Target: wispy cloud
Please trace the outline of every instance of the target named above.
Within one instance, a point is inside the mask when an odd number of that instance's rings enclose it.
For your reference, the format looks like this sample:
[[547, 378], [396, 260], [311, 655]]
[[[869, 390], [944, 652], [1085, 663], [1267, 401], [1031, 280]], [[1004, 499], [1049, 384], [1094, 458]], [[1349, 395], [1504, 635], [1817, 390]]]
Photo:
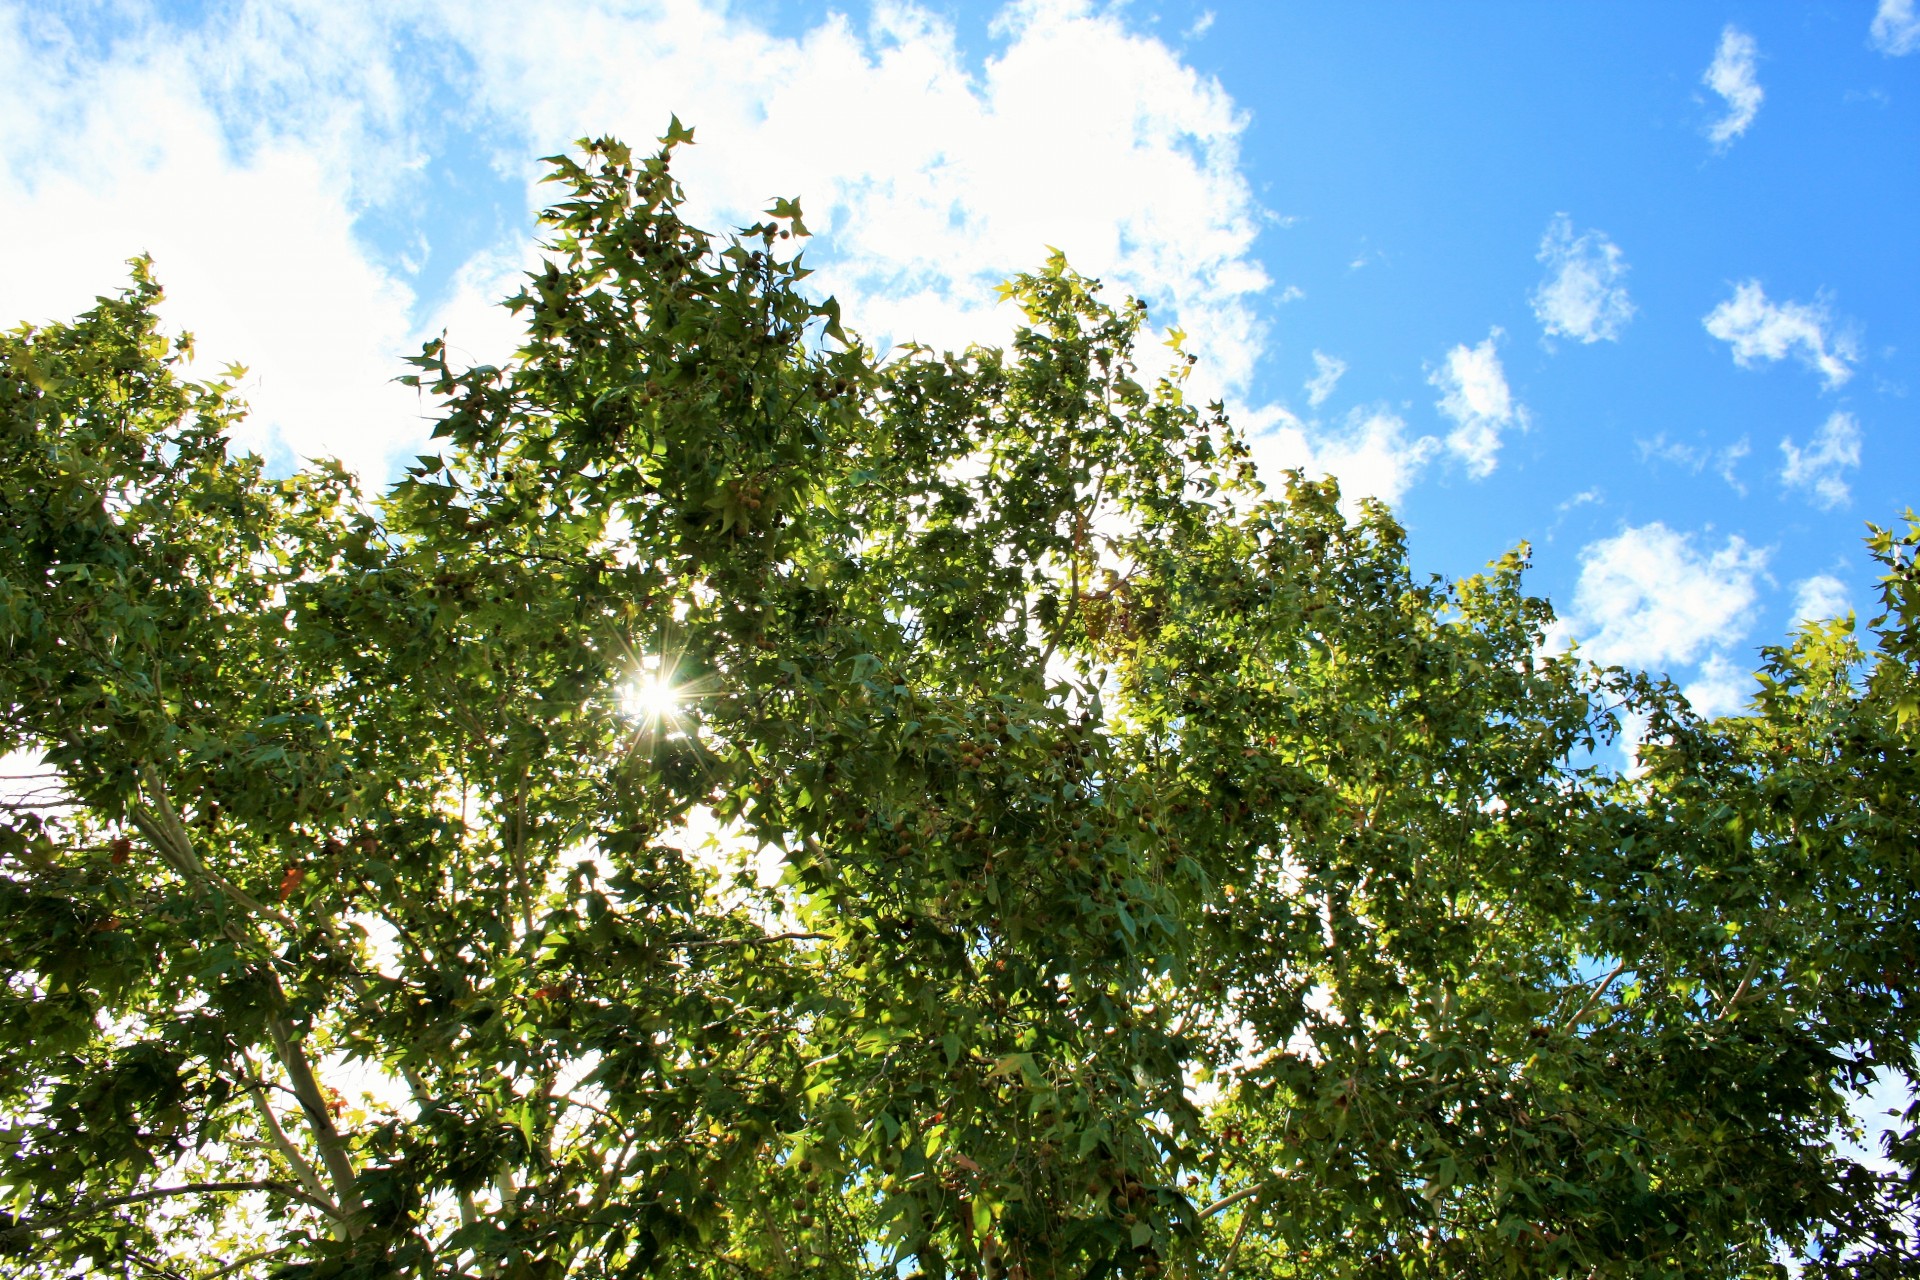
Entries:
[[1733, 296], [1715, 307], [1702, 321], [1709, 334], [1730, 344], [1735, 363], [1750, 368], [1762, 361], [1775, 362], [1796, 351], [1803, 363], [1820, 372], [1828, 387], [1839, 386], [1851, 378], [1858, 351], [1852, 335], [1831, 329], [1831, 314], [1825, 303], [1770, 302], [1758, 280], [1749, 280], [1738, 285]]
[[1695, 536], [1656, 522], [1627, 529], [1584, 548], [1569, 626], [1587, 656], [1601, 662], [1653, 669], [1694, 661], [1703, 651], [1726, 647], [1744, 636], [1769, 554], [1734, 535], [1715, 551], [1696, 547]]
[[1757, 46], [1752, 37], [1729, 24], [1724, 29], [1712, 63], [1702, 77], [1702, 82], [1725, 101], [1726, 113], [1710, 125], [1707, 134], [1717, 149], [1723, 150], [1749, 129], [1765, 97], [1757, 78]]
[[1750, 443], [1745, 437], [1717, 449], [1670, 440], [1662, 432], [1651, 439], [1636, 439], [1637, 451], [1642, 461], [1667, 463], [1697, 475], [1711, 464], [1716, 474], [1741, 495], [1746, 496], [1747, 489], [1737, 476], [1738, 463], [1751, 453]]
[[1311, 353], [1316, 369], [1315, 375], [1304, 384], [1310, 405], [1317, 408], [1329, 397], [1348, 368], [1347, 362], [1336, 357], [1329, 356], [1316, 349]]
[[1663, 432], [1650, 439], [1636, 439], [1636, 449], [1642, 462], [1658, 461], [1675, 465], [1696, 474], [1704, 467], [1709, 451], [1682, 442], [1669, 440]]
[[1602, 492], [1597, 488], [1591, 488], [1577, 493], [1570, 498], [1557, 504], [1556, 511], [1563, 514], [1580, 507], [1605, 501]]
[[1635, 311], [1623, 282], [1627, 269], [1621, 250], [1602, 232], [1590, 229], [1576, 237], [1569, 215], [1559, 212], [1549, 224], [1536, 256], [1549, 270], [1531, 297], [1534, 313], [1549, 336], [1565, 336], [1584, 343], [1615, 341]]
[[1914, 0], [1881, 0], [1870, 28], [1870, 40], [1874, 47], [1889, 56], [1904, 56], [1920, 48], [1920, 15], [1916, 14]]
[[1795, 625], [1811, 621], [1821, 621], [1844, 616], [1852, 610], [1849, 592], [1844, 582], [1833, 574], [1816, 574], [1797, 583], [1794, 607]]
[[1804, 449], [1797, 446], [1791, 438], [1783, 438], [1780, 447], [1785, 461], [1779, 477], [1786, 488], [1803, 490], [1815, 504], [1825, 509], [1834, 509], [1850, 501], [1850, 490], [1843, 474], [1860, 466], [1861, 434], [1856, 420], [1846, 412], [1835, 412], [1822, 425]]
[[1717, 451], [1715, 455], [1715, 471], [1722, 479], [1741, 496], [1745, 497], [1748, 491], [1744, 483], [1738, 478], [1737, 469], [1739, 462], [1751, 453], [1749, 441], [1744, 435], [1740, 440]]
[[1497, 327], [1477, 346], [1456, 345], [1448, 354], [1444, 364], [1430, 375], [1429, 383], [1444, 393], [1436, 407], [1456, 424], [1445, 439], [1446, 448], [1464, 462], [1471, 477], [1482, 478], [1495, 470], [1504, 430], [1509, 427], [1527, 428], [1527, 411], [1513, 399], [1495, 346], [1502, 333]]

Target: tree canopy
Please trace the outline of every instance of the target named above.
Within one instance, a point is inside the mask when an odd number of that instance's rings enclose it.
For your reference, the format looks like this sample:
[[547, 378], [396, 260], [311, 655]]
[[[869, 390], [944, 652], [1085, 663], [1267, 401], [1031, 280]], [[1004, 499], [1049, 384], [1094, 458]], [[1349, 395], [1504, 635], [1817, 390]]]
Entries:
[[[150, 268], [76, 320], [0, 336], [0, 748], [44, 757], [47, 786], [0, 809], [1, 1271], [17, 1276], [896, 1277], [1746, 1276], [1772, 1274], [1784, 1249], [1825, 1275], [1912, 1275], [1920, 1117], [1909, 1111], [1879, 1153], [1848, 1146], [1849, 1101], [1879, 1074], [1912, 1082], [1920, 963], [1920, 522], [1872, 532], [1886, 609], [1859, 639], [1850, 620], [1811, 624], [1770, 650], [1746, 714], [1703, 721], [1667, 682], [1544, 650], [1551, 608], [1523, 591], [1524, 548], [1458, 583], [1416, 577], [1392, 514], [1296, 473], [1264, 488], [1223, 409], [1191, 401], [1177, 332], [1163, 373], [1143, 372], [1144, 311], [1055, 260], [1003, 287], [1025, 320], [1009, 347], [875, 354], [804, 283], [797, 202], [726, 238], [683, 220], [677, 125], [652, 155], [604, 139], [553, 160], [544, 263], [508, 303], [526, 332], [510, 363], [465, 368], [436, 340], [412, 364], [440, 448], [377, 496], [324, 463], [282, 477], [229, 448], [238, 377], [190, 378], [188, 340], [162, 334]], [[1637, 770], [1604, 767], [1626, 714], [1647, 723]]]

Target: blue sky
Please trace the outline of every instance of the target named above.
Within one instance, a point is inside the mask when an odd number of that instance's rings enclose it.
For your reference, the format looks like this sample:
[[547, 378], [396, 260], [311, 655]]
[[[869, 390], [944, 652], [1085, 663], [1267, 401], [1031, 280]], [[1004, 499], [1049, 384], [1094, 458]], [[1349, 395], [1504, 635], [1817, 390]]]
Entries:
[[673, 111], [698, 128], [700, 145], [682, 173], [710, 226], [749, 220], [770, 195], [801, 195], [817, 235], [810, 253], [856, 326], [874, 340], [999, 340], [1012, 322], [990, 285], [1057, 246], [1194, 335], [1208, 389], [1227, 398], [1271, 471], [1302, 464], [1395, 504], [1423, 571], [1467, 573], [1523, 538], [1535, 544], [1534, 584], [1563, 610], [1561, 635], [1597, 657], [1671, 672], [1709, 711], [1736, 709], [1760, 644], [1778, 641], [1799, 614], [1873, 605], [1860, 533], [1920, 500], [1920, 22], [1911, 3], [1343, 6], [1276, 3], [716, 4], [510, 3], [0, 3], [0, 323], [67, 316], [122, 279], [121, 258], [150, 249], [170, 290], [169, 320], [196, 332], [206, 362], [246, 361], [256, 420], [244, 441], [279, 462], [330, 452], [375, 478], [420, 444], [420, 407], [390, 382], [400, 355], [440, 329], [478, 360], [509, 352], [512, 328], [490, 303], [530, 261], [537, 158], [585, 132], [652, 138]]

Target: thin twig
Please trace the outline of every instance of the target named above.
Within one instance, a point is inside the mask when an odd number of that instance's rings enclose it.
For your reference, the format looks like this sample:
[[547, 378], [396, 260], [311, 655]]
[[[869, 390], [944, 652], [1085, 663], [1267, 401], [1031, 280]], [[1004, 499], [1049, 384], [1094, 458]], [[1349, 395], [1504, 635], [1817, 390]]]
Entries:
[[168, 1277], [172, 1280], [186, 1280], [180, 1273], [165, 1267], [135, 1250], [123, 1246], [123, 1250], [128, 1258], [157, 1275]]
[[667, 945], [692, 948], [701, 947], [721, 947], [754, 945], [765, 942], [789, 940], [825, 940], [828, 935], [812, 932], [789, 932], [748, 938], [718, 939], [689, 939], [677, 940]]
[[247, 1265], [283, 1252], [284, 1246], [283, 1245], [249, 1254], [228, 1264], [213, 1274], [211, 1280], [215, 1280], [234, 1273]]

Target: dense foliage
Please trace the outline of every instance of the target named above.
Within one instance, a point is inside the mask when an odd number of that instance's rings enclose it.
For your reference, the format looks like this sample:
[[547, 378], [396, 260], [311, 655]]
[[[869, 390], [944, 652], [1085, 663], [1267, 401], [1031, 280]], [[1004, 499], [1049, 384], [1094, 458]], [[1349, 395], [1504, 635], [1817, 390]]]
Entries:
[[[0, 811], [1, 1270], [10, 1275], [835, 1276], [1734, 1276], [1766, 1274], [1783, 1245], [1835, 1274], [1912, 1274], [1917, 1119], [1871, 1160], [1841, 1142], [1851, 1097], [1878, 1073], [1914, 1078], [1920, 833], [1920, 525], [1875, 534], [1887, 604], [1866, 653], [1846, 622], [1813, 625], [1772, 651], [1750, 714], [1703, 723], [1667, 684], [1542, 652], [1550, 609], [1521, 591], [1522, 554], [1458, 584], [1415, 580], [1390, 513], [1295, 475], [1266, 491], [1221, 411], [1188, 402], [1178, 334], [1164, 378], [1136, 366], [1144, 314], [1056, 262], [1005, 287], [1026, 321], [1010, 348], [875, 357], [800, 285], [798, 205], [723, 240], [688, 226], [670, 169], [679, 126], [652, 157], [603, 141], [554, 162], [546, 264], [512, 300], [526, 343], [507, 367], [457, 368], [437, 341], [414, 362], [443, 447], [377, 499], [328, 466], [277, 479], [225, 442], [240, 409], [228, 381], [190, 381], [186, 342], [159, 333], [149, 271], [78, 319], [0, 337], [0, 741], [58, 776]], [[1649, 722], [1639, 773], [1599, 768], [1626, 712]]]

